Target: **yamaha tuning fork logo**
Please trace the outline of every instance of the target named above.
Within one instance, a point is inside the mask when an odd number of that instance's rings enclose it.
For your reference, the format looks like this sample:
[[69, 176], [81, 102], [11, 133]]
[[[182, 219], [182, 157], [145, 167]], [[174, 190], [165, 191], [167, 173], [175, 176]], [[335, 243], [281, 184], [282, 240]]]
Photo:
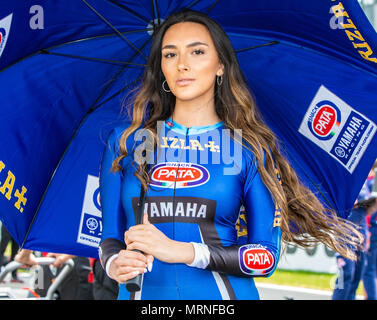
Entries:
[[367, 148], [376, 131], [376, 125], [370, 120], [350, 106], [322, 85], [316, 94], [303, 119], [298, 131], [318, 146], [339, 162], [352, 174]]
[[102, 229], [102, 217], [100, 201], [99, 184], [99, 178], [94, 176], [88, 175], [84, 197], [80, 224], [78, 232], [77, 242], [83, 244], [94, 247], [98, 247], [101, 239]]
[[6, 17], [0, 20], [0, 57], [1, 57], [5, 48], [9, 35], [12, 19], [12, 14], [11, 14]]

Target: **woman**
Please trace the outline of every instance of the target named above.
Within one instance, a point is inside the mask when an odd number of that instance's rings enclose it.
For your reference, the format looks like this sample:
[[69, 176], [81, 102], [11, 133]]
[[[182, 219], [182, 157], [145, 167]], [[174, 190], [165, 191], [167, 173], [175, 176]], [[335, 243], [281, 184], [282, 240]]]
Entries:
[[[338, 218], [336, 214], [327, 212], [311, 192], [300, 184], [295, 173], [280, 153], [273, 133], [262, 121], [242, 74], [230, 41], [220, 26], [205, 15], [192, 11], [184, 11], [170, 16], [156, 32], [142, 86], [133, 104], [132, 123], [116, 128], [111, 135], [103, 159], [100, 175], [100, 188], [103, 213], [103, 232], [100, 250], [102, 264], [110, 277], [121, 283], [143, 273], [142, 290], [132, 295], [121, 284], [118, 299], [259, 299], [253, 276], [270, 276], [275, 269], [279, 258], [281, 240], [307, 246], [318, 240], [349, 257], [355, 258], [346, 243], [357, 244], [361, 237], [353, 226]], [[248, 235], [246, 245], [237, 238], [236, 224], [242, 205], [245, 209]], [[134, 226], [141, 186], [146, 192], [144, 223]], [[140, 142], [140, 128], [146, 129], [141, 133], [150, 137]]]

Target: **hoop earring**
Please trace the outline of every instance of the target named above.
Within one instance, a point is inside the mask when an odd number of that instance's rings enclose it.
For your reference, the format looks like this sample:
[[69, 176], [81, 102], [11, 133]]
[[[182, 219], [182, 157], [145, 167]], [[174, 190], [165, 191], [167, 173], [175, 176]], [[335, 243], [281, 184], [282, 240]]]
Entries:
[[216, 79], [217, 85], [220, 86], [222, 85], [223, 81], [223, 76], [221, 75], [222, 76], [217, 76]]
[[166, 92], [168, 93], [172, 91], [170, 90], [165, 89], [165, 84], [167, 81], [168, 80], [164, 80], [164, 82], [162, 84], [162, 89]]

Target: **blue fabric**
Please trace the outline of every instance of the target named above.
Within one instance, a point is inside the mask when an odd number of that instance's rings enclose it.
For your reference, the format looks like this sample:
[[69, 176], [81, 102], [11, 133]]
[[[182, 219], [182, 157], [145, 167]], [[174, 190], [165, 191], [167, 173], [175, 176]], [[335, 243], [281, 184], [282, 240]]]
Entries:
[[[129, 91], [128, 85], [142, 74], [150, 46], [150, 30], [144, 30], [158, 13], [163, 20], [171, 13], [191, 5], [192, 9], [206, 12], [221, 24], [227, 32], [236, 50], [262, 45], [275, 40], [279, 43], [237, 52], [239, 62], [264, 118], [280, 140], [282, 149], [304, 183], [317, 194], [326, 206], [332, 207], [343, 217], [347, 216], [376, 157], [377, 147], [375, 133], [377, 94], [377, 35], [356, 0], [341, 0], [344, 11], [340, 10], [340, 1], [288, 1], [280, 0], [262, 1], [208, 1], [157, 1], [158, 10], [152, 8], [153, 1], [118, 1], [126, 10], [103, 0], [90, 0], [91, 9], [82, 1], [60, 1], [39, 0], [39, 14], [45, 19], [39, 21], [40, 29], [32, 29], [32, 20], [38, 13], [30, 10], [33, 4], [23, 1], [9, 1], [0, 5], [0, 90], [1, 104], [0, 131], [0, 189], [0, 218], [17, 242], [28, 248], [90, 256], [95, 256], [101, 229], [91, 229], [102, 222], [95, 201], [89, 205], [92, 213], [85, 212], [84, 199], [89, 175], [98, 178], [98, 170], [104, 143], [110, 130], [118, 124], [122, 99]], [[75, 142], [84, 129], [94, 139], [83, 147]], [[116, 34], [109, 23], [123, 33], [123, 38]], [[107, 59], [113, 62], [97, 61], [79, 57]], [[332, 118], [319, 119], [328, 110]], [[345, 28], [333, 28], [339, 25], [342, 16]], [[337, 18], [331, 8], [338, 5]], [[85, 237], [84, 244], [77, 241], [80, 236]], [[120, 62], [131, 61], [135, 65], [125, 65]], [[96, 111], [88, 115], [89, 110], [96, 107]], [[318, 124], [316, 131], [309, 128]], [[141, 55], [134, 47], [141, 48]], [[30, 234], [25, 238], [31, 224]]]

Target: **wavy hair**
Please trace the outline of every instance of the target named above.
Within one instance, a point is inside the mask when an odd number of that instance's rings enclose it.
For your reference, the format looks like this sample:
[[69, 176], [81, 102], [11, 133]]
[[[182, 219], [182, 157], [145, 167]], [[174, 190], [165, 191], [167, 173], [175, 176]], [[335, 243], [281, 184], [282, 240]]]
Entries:
[[[130, 154], [126, 146], [127, 138], [140, 127], [146, 129], [153, 133], [155, 141], [154, 146], [158, 146], [157, 122], [166, 120], [173, 114], [175, 103], [175, 95], [162, 91], [162, 84], [165, 79], [161, 69], [161, 45], [165, 33], [170, 26], [182, 22], [193, 22], [202, 24], [208, 29], [213, 40], [220, 61], [224, 66], [223, 82], [221, 86], [215, 85], [214, 97], [215, 101], [215, 109], [218, 116], [232, 133], [236, 129], [242, 129], [242, 146], [251, 150], [259, 165], [258, 170], [264, 183], [269, 190], [276, 204], [281, 209], [281, 222], [282, 240], [287, 244], [294, 244], [304, 247], [309, 247], [319, 241], [346, 257], [356, 260], [354, 249], [362, 247], [363, 237], [355, 225], [348, 221], [339, 217], [334, 211], [325, 207], [310, 190], [300, 182], [296, 173], [280, 151], [278, 139], [271, 130], [264, 122], [238, 63], [236, 55], [229, 38], [219, 24], [204, 14], [191, 10], [185, 10], [173, 14], [166, 19], [155, 32], [147, 66], [145, 70], [143, 81], [132, 104], [132, 123], [123, 133], [119, 142], [120, 156], [113, 161], [112, 172], [122, 171], [121, 160]], [[146, 164], [139, 164], [135, 174], [144, 187], [147, 191], [149, 178]], [[281, 179], [276, 174], [277, 169]]]

